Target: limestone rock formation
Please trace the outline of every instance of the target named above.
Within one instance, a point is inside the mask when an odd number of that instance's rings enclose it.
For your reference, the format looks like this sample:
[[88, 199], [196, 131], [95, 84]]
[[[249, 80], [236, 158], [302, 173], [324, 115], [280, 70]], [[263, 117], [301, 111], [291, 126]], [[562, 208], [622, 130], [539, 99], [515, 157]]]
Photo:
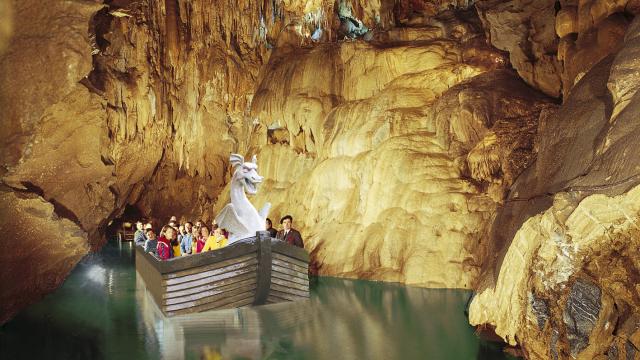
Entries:
[[[482, 240], [488, 225], [512, 179], [530, 163], [533, 153], [532, 134], [536, 130], [539, 113], [550, 106], [549, 100], [528, 88], [509, 71], [495, 70], [474, 59], [474, 24], [452, 18], [467, 32], [451, 33], [430, 27], [413, 29], [421, 44], [406, 38], [392, 46], [375, 42], [332, 44], [273, 53], [252, 103], [252, 115], [260, 124], [250, 148], [258, 154], [260, 172], [266, 180], [254, 203], [259, 207], [266, 201], [272, 202], [272, 216], [276, 221], [287, 212], [293, 215], [295, 225], [302, 229], [318, 274], [396, 281], [422, 286], [471, 288], [485, 256]], [[395, 34], [379, 34], [384, 39]]]
[[254, 203], [272, 202], [272, 220], [290, 212], [304, 235], [315, 273], [399, 282], [420, 286], [478, 288], [471, 310], [473, 324], [491, 324], [510, 344], [518, 343], [529, 358], [633, 358], [640, 348], [638, 210], [639, 183], [638, 60], [640, 3], [636, 0], [534, 1], [530, 0], [260, 1], [68, 1], [0, 0], [0, 177], [0, 230], [16, 242], [15, 250], [1, 257], [0, 323], [59, 284], [81, 256], [103, 244], [105, 227], [131, 206], [160, 223], [171, 215], [210, 220], [228, 200], [229, 154], [258, 155], [260, 172], [266, 179]]
[[619, 0], [588, 0], [584, 1], [566, 0], [561, 1], [545, 0], [511, 0], [507, 1], [493, 0], [478, 0], [475, 4], [488, 36], [492, 44], [499, 49], [509, 52], [512, 65], [527, 83], [554, 97], [567, 96], [577, 81], [593, 66], [608, 55], [617, 52], [621, 46], [623, 37], [632, 17], [640, 11], [637, 1]]
[[640, 166], [637, 151], [640, 124], [637, 120], [640, 100], [636, 93], [639, 83], [630, 79], [638, 70], [640, 63], [630, 55], [637, 51], [637, 27], [640, 21], [636, 19], [629, 27], [622, 50], [606, 58], [590, 70], [575, 86], [566, 102], [556, 111], [542, 118], [538, 132], [539, 140], [537, 160], [515, 182], [504, 208], [500, 210], [494, 224], [494, 252], [498, 255], [487, 270], [484, 285], [471, 305], [470, 319], [473, 324], [492, 324], [499, 335], [512, 344], [521, 344], [528, 358], [633, 358], [638, 348], [636, 339], [640, 330], [636, 319], [640, 309], [640, 289], [638, 285], [640, 270], [639, 218]]

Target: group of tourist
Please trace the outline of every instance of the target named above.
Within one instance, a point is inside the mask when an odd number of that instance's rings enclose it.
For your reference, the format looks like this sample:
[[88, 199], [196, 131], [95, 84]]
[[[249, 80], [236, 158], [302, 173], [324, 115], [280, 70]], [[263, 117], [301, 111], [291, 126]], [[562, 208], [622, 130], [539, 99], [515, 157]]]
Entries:
[[[189, 221], [179, 225], [176, 217], [172, 216], [168, 224], [162, 227], [159, 234], [155, 232], [151, 223], [144, 223], [140, 220], [136, 224], [136, 231], [134, 235], [134, 241], [135, 245], [143, 247], [145, 251], [150, 253], [162, 260], [166, 260], [177, 257], [190, 255], [224, 248], [228, 243], [228, 232], [217, 225], [214, 219], [211, 229], [201, 220], [196, 221], [195, 225]], [[300, 233], [291, 227], [293, 220], [290, 215], [285, 215], [280, 222], [284, 228], [279, 231], [273, 228], [271, 219], [266, 218], [266, 230], [273, 237], [299, 247], [304, 247]]]

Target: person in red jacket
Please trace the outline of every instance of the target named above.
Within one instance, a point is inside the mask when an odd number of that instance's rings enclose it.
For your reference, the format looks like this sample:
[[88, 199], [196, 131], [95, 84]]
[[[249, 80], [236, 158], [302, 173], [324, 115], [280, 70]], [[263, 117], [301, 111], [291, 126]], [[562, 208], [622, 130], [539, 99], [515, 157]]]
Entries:
[[174, 228], [170, 226], [166, 226], [162, 229], [161, 233], [163, 233], [158, 240], [157, 249], [157, 254], [159, 258], [163, 260], [167, 260], [173, 257], [173, 249], [171, 243], [176, 237], [176, 232]]

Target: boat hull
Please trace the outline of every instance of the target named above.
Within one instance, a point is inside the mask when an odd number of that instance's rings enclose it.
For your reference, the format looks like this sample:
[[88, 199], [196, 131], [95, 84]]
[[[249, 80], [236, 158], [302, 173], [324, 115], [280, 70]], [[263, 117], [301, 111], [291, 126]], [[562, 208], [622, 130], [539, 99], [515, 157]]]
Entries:
[[304, 249], [296, 247], [270, 237], [268, 232], [258, 232], [256, 236], [237, 242], [222, 249], [163, 261], [144, 251], [141, 247], [136, 246], [136, 269], [159, 308], [165, 315], [170, 316], [219, 309], [307, 299], [309, 297], [308, 254]]

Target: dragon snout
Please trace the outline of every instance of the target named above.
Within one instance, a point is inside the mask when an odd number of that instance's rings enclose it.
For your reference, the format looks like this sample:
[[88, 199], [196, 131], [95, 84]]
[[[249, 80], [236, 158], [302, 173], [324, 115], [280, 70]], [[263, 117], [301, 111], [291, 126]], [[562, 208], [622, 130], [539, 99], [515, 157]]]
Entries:
[[263, 181], [264, 177], [257, 175], [251, 177], [251, 181], [254, 183], [261, 183]]

